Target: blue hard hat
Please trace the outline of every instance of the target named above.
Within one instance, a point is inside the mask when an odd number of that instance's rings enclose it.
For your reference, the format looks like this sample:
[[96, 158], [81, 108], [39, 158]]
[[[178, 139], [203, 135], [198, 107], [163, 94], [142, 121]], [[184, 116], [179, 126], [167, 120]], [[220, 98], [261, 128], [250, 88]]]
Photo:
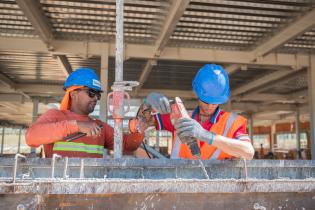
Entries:
[[222, 104], [227, 102], [229, 98], [230, 94], [229, 81], [228, 75], [222, 66], [214, 64], [206, 64], [200, 69], [193, 80], [192, 85], [193, 89], [197, 96], [200, 100], [209, 104]]
[[69, 75], [64, 84], [64, 87], [62, 88], [66, 89], [71, 86], [85, 86], [89, 88], [96, 89], [94, 90], [102, 91], [102, 88], [100, 80], [98, 76], [93, 69], [89, 68], [85, 68], [79, 67]]

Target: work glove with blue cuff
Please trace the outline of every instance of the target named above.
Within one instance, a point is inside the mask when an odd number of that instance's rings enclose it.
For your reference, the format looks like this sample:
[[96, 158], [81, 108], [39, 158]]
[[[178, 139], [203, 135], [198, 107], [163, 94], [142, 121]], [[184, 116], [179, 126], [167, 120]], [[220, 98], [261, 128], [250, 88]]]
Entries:
[[208, 131], [201, 126], [196, 120], [189, 118], [181, 118], [176, 122], [175, 126], [176, 132], [180, 139], [181, 139], [182, 143], [186, 143], [185, 140], [189, 140], [190, 139], [186, 137], [194, 137], [201, 141], [203, 141], [209, 144], [210, 145], [212, 144], [215, 134], [212, 132]]
[[159, 93], [151, 92], [146, 98], [144, 103], [147, 105], [152, 107], [153, 109], [162, 114], [170, 113], [171, 111], [171, 109], [169, 101], [167, 97]]

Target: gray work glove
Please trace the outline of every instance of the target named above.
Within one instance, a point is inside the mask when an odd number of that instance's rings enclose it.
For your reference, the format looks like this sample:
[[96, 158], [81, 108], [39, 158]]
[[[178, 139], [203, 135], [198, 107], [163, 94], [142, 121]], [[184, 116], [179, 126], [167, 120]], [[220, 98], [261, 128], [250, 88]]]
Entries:
[[189, 118], [181, 118], [176, 122], [175, 126], [176, 132], [180, 139], [181, 139], [182, 143], [186, 143], [185, 140], [190, 140], [187, 138], [184, 137], [194, 137], [201, 141], [203, 141], [211, 145], [213, 141], [215, 134], [212, 132], [210, 132], [203, 128], [196, 120]]
[[159, 93], [152, 92], [146, 97], [145, 102], [146, 105], [150, 106], [158, 112], [162, 114], [170, 113], [171, 111], [171, 110], [170, 106], [169, 101], [166, 96], [163, 95]]

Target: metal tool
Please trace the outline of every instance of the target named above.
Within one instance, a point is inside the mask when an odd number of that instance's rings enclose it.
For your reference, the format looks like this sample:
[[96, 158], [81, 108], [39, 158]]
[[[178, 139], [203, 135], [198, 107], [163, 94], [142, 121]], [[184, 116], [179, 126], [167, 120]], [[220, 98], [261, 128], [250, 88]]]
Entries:
[[[63, 138], [63, 140], [69, 142], [67, 141], [72, 141], [85, 136], [87, 135], [86, 133], [78, 132], [71, 134]], [[100, 128], [103, 128], [103, 125], [99, 125]]]
[[[182, 101], [179, 97], [175, 97], [175, 101], [170, 101], [171, 109], [172, 109], [171, 118], [172, 120], [177, 121], [180, 117], [190, 118], [190, 117]], [[197, 139], [193, 137], [185, 137], [187, 138], [186, 143], [190, 149], [193, 156], [200, 157], [201, 154]]]

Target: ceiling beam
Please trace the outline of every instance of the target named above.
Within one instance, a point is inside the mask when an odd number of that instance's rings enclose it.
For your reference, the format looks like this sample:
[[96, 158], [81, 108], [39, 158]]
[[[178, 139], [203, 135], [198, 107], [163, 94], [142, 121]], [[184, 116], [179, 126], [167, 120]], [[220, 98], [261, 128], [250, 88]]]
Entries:
[[45, 16], [44, 12], [41, 7], [39, 1], [29, 0], [16, 0], [17, 3], [22, 11], [34, 28], [36, 32], [37, 32], [41, 39], [46, 45], [49, 50], [53, 50], [52, 42], [53, 38], [53, 34], [51, 28], [48, 18]]
[[281, 46], [285, 43], [293, 39], [307, 31], [311, 29], [315, 26], [315, 8], [314, 8], [308, 12], [304, 15], [296, 20], [292, 23], [289, 23], [289, 25], [278, 33], [277, 33], [265, 42], [260, 45], [257, 47], [252, 51], [254, 58], [258, 58], [267, 54], [272, 51]]
[[135, 93], [131, 93], [131, 96], [143, 97], [143, 98], [147, 96], [149, 93], [153, 92], [157, 92], [162, 94], [170, 98], [170, 99], [173, 98], [177, 97], [189, 99], [195, 99], [196, 97], [193, 91], [178, 90], [162, 89], [142, 89], [136, 96]]
[[137, 96], [139, 92], [143, 86], [145, 82], [149, 76], [150, 73], [153, 67], [153, 64], [151, 64], [158, 61], [151, 59], [149, 59], [146, 63], [142, 71], [138, 81], [139, 83], [139, 85], [135, 88], [135, 92]]
[[18, 88], [17, 89], [17, 85], [8, 77], [5, 74], [1, 73], [0, 74], [0, 83], [2, 84], [10, 90], [14, 92], [16, 92], [20, 94], [29, 99], [30, 99], [30, 96], [25, 93]]
[[[26, 103], [31, 103], [33, 102], [32, 99], [30, 99], [26, 98], [19, 94], [13, 93], [0, 93], [0, 102], [16, 103], [20, 105]], [[36, 94], [36, 98], [39, 98], [40, 103], [46, 104], [49, 103], [54, 103], [59, 102], [61, 101], [57, 99], [59, 98], [49, 97], [40, 97], [37, 95]]]
[[229, 66], [225, 68], [226, 72], [231, 75], [232, 74], [241, 68], [242, 67], [238, 64], [233, 64], [229, 65]]
[[23, 103], [24, 99], [24, 97], [22, 95], [13, 93], [1, 93], [0, 96], [0, 101], [5, 102], [14, 102]]
[[[252, 56], [250, 51], [235, 51], [211, 49], [189, 48], [166, 47], [158, 59], [161, 60], [169, 60], [186, 61], [223, 63], [232, 64], [252, 64], [257, 65], [278, 66], [301, 67], [309, 67], [309, 55], [305, 54], [274, 53], [270, 53], [254, 62], [247, 59]], [[0, 50], [4, 51], [9, 50], [39, 52], [48, 52], [46, 47], [39, 39], [18, 38], [0, 37]], [[55, 49], [54, 53], [59, 55], [64, 54], [72, 54], [82, 56], [86, 56], [86, 43], [76, 41], [54, 40], [53, 43]], [[126, 57], [131, 58], [154, 59], [154, 45], [126, 44], [125, 51]], [[103, 53], [101, 45], [105, 43], [97, 42], [89, 42], [88, 56], [96, 55], [99, 56]], [[109, 56], [115, 56], [115, 45], [112, 43], [108, 43], [109, 47]]]
[[180, 19], [183, 15], [190, 2], [190, 0], [173, 0], [172, 3], [171, 7], [164, 23], [161, 31], [159, 36], [156, 41], [154, 50], [155, 52], [156, 57], [159, 57], [161, 53], [164, 49], [172, 34], [176, 27], [176, 26]]
[[66, 93], [65, 92], [62, 88], [62, 85], [58, 85], [42, 84], [16, 84], [16, 87], [24, 92], [28, 93], [29, 95], [33, 95], [44, 94], [47, 96], [62, 96]]
[[[269, 83], [274, 81], [279, 80], [291, 74], [293, 74], [300, 70], [300, 69], [297, 70], [293, 69], [290, 71], [277, 71], [262, 77], [244, 85], [232, 91], [231, 90], [231, 95], [234, 96], [238, 95], [243, 94], [250, 91], [265, 85]], [[274, 84], [276, 84], [275, 82]]]
[[272, 101], [286, 101], [291, 100], [291, 97], [286, 95], [278, 94], [268, 94], [256, 93], [252, 93], [250, 94], [237, 96], [232, 99], [235, 99], [237, 101]]
[[160, 33], [155, 43], [154, 49], [153, 51], [154, 59], [149, 59], [146, 63], [138, 80], [140, 84], [135, 88], [136, 95], [139, 92], [149, 76], [150, 72], [152, 71], [153, 67], [157, 63], [156, 58], [160, 57], [160, 56], [169, 40], [172, 34], [175, 29], [177, 24], [184, 13], [189, 4], [190, 0], [173, 0], [172, 3], [171, 7], [163, 25]]
[[[312, 29], [315, 25], [315, 8], [309, 12], [295, 21], [295, 22], [291, 23], [285, 28], [281, 31], [277, 33], [273, 36], [264, 42], [253, 50], [251, 52], [247, 62], [246, 63], [261, 59], [262, 59], [262, 57], [268, 54], [275, 49], [281, 46], [285, 43], [293, 39], [302, 34], [306, 31]], [[233, 64], [225, 68], [230, 75], [239, 69], [240, 69], [240, 65], [234, 64]]]
[[54, 55], [54, 57], [56, 60], [58, 64], [62, 70], [65, 76], [68, 77], [71, 72], [73, 71], [71, 65], [68, 60], [66, 55]]
[[[17, 84], [16, 87], [33, 96], [41, 96], [44, 94], [47, 96], [63, 96], [65, 93], [63, 89], [62, 90], [62, 85], [42, 84]], [[138, 95], [139, 98], [146, 97], [149, 93], [154, 92], [158, 92], [163, 94], [170, 98], [179, 97], [191, 99], [197, 98], [196, 97], [193, 91], [169, 90], [171, 89], [142, 89], [140, 93]], [[134, 97], [135, 97], [135, 93], [133, 91], [130, 95]]]

